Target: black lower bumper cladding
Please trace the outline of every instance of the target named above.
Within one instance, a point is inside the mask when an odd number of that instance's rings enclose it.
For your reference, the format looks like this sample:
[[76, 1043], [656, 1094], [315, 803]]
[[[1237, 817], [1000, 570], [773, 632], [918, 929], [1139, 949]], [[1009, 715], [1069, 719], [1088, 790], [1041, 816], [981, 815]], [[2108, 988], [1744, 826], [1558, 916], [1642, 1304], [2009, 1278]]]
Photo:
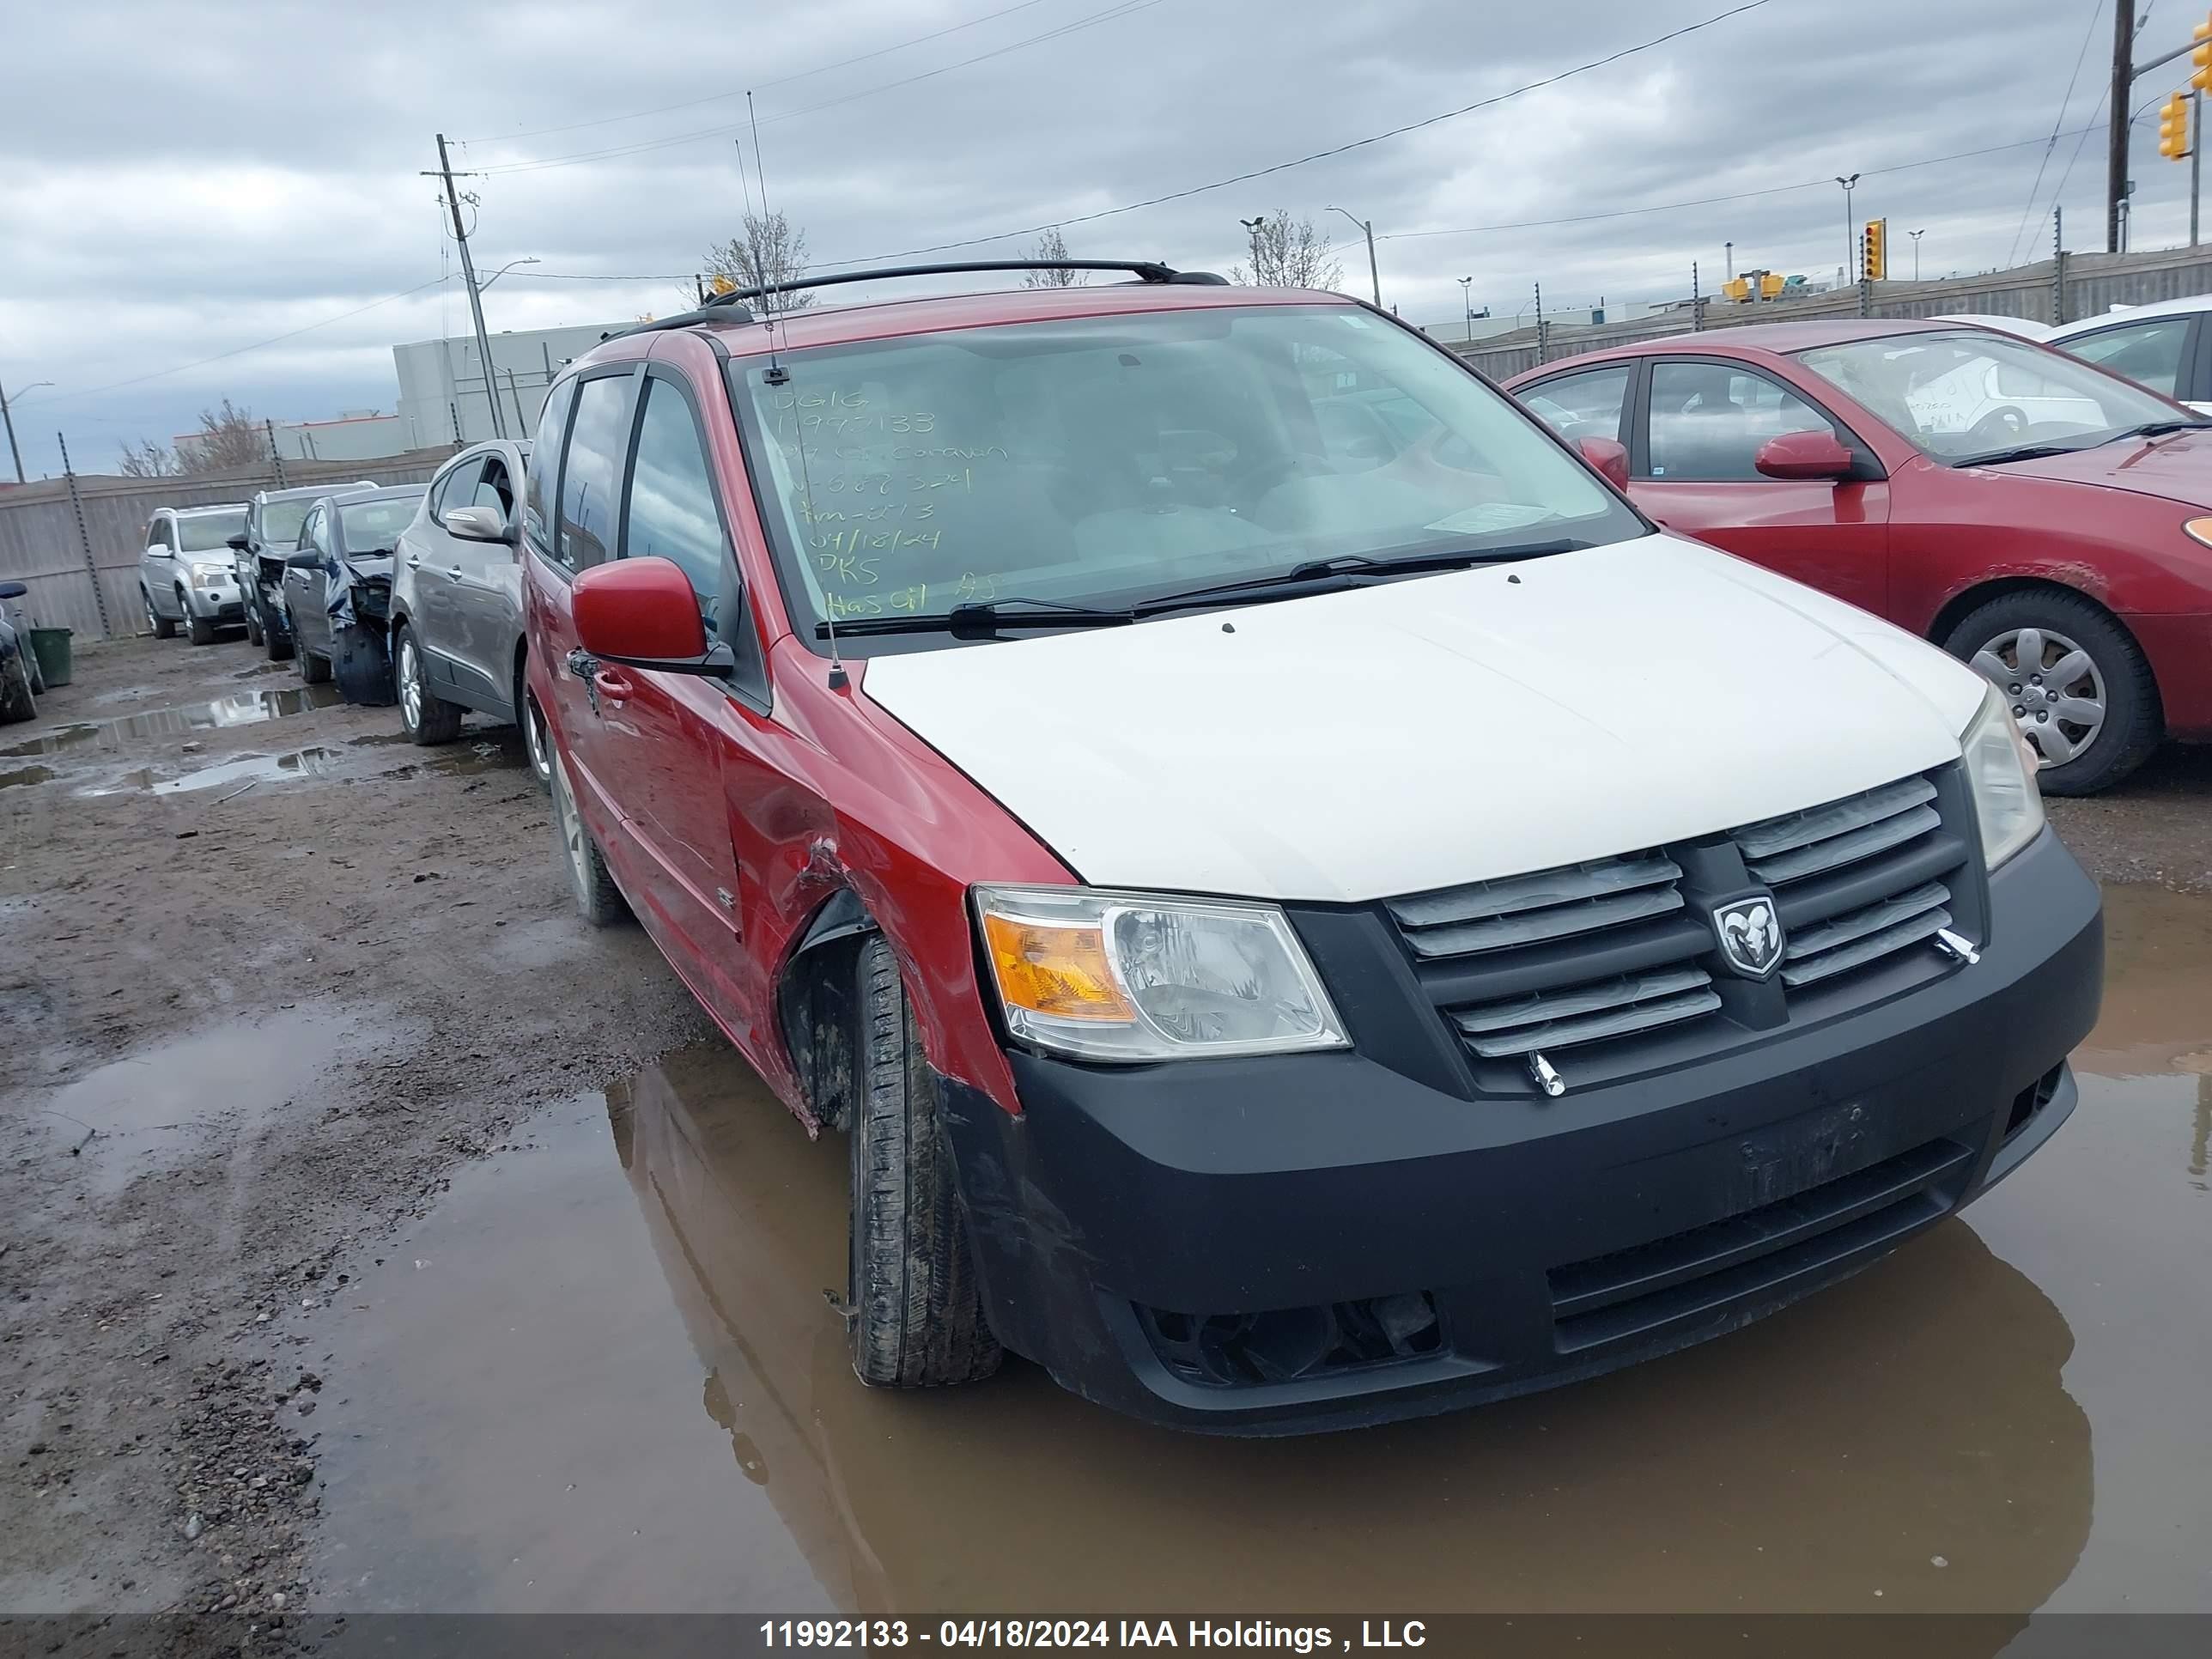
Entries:
[[1541, 1098], [1451, 1091], [1365, 1042], [1353, 1051], [1114, 1069], [1012, 1053], [1021, 1117], [957, 1082], [943, 1085], [946, 1116], [991, 1321], [1000, 1339], [1078, 1393], [1139, 1417], [1224, 1433], [1289, 1433], [1415, 1415], [1550, 1387], [1721, 1334], [1861, 1269], [1988, 1189], [2051, 1136], [2076, 1100], [2064, 1057], [2095, 1022], [2102, 978], [2102, 921], [2096, 888], [2048, 832], [1990, 880], [1990, 927], [1978, 962], [1844, 1015], [1743, 1041], [1708, 1060]]

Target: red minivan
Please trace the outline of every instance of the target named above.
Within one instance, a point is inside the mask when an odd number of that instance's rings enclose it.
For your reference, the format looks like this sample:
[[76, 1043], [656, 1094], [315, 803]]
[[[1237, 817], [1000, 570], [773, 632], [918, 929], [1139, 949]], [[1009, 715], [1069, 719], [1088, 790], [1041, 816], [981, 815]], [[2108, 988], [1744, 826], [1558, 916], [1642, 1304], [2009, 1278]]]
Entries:
[[1083, 1395], [1152, 1420], [1237, 1432], [1292, 1431], [1434, 1411], [1563, 1382], [1723, 1333], [1866, 1265], [2001, 1180], [2052, 1134], [2076, 1099], [2065, 1055], [2094, 1021], [2102, 968], [2098, 893], [2044, 824], [2033, 762], [2005, 707], [1969, 668], [1861, 611], [1657, 528], [1562, 438], [1415, 330], [1343, 295], [1241, 289], [1153, 264], [1097, 264], [1131, 280], [755, 315], [744, 293], [607, 339], [550, 388], [520, 514], [529, 687], [547, 716], [558, 853], [588, 920], [635, 916], [732, 1041], [807, 1127], [849, 1135], [851, 1277], [842, 1313], [863, 1381], [912, 1387], [980, 1379], [1012, 1349]]

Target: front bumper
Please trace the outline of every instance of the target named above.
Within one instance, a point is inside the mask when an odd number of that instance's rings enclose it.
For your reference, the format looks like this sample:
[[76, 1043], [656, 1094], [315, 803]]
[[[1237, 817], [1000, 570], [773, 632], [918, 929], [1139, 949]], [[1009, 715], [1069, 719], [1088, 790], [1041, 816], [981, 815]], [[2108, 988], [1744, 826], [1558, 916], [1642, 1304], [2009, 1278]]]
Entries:
[[186, 584], [182, 589], [188, 615], [222, 624], [242, 623], [244, 617], [243, 596], [234, 578], [212, 587], [196, 583]]
[[2102, 927], [2097, 890], [2049, 831], [1990, 880], [1990, 921], [1979, 962], [1845, 1017], [1632, 1080], [1575, 1089], [1559, 1100], [1463, 1098], [1355, 1051], [1121, 1069], [1012, 1054], [1022, 1116], [949, 1079], [945, 1109], [990, 1321], [1000, 1339], [1077, 1393], [1140, 1418], [1220, 1432], [1286, 1433], [1430, 1413], [1561, 1383], [1724, 1333], [1865, 1266], [2001, 1180], [2052, 1133], [2076, 1098], [2063, 1059], [2095, 1022], [2102, 983]]

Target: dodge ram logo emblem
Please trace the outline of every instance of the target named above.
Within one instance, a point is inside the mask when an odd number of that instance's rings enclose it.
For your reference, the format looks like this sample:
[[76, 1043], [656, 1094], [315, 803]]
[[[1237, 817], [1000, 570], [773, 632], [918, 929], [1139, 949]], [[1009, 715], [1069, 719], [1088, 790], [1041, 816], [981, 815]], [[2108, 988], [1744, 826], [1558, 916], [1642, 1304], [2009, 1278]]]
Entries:
[[1778, 965], [1784, 952], [1784, 935], [1771, 898], [1763, 896], [1735, 901], [1715, 908], [1711, 913], [1716, 934], [1723, 955], [1736, 970], [1748, 977], [1763, 980]]

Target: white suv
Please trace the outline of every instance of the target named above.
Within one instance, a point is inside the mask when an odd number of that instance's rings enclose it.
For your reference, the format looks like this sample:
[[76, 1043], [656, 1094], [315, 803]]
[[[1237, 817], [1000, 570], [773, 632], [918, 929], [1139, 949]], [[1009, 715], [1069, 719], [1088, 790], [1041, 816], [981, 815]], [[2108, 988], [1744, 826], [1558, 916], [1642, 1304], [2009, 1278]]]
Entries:
[[140, 567], [140, 587], [147, 619], [156, 638], [172, 638], [181, 623], [195, 646], [211, 642], [219, 626], [242, 626], [246, 617], [228, 538], [244, 531], [247, 507], [241, 502], [204, 507], [158, 508], [149, 526]]

